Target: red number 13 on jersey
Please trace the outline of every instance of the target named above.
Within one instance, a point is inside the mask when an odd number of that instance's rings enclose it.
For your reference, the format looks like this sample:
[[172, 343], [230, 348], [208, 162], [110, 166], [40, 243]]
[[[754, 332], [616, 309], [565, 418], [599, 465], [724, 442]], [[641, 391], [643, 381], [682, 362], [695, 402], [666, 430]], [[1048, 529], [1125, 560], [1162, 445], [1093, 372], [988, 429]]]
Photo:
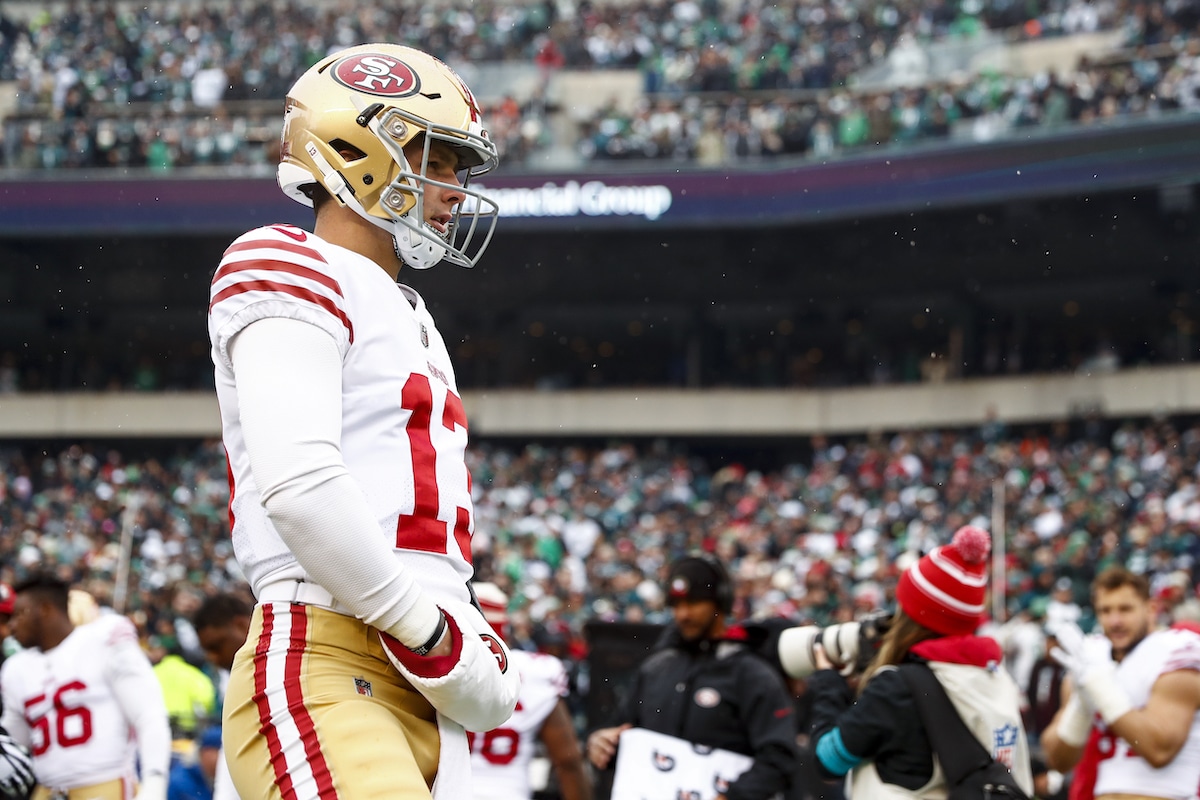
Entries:
[[[433, 396], [428, 376], [414, 373], [408, 379], [403, 390], [401, 405], [411, 413], [406, 428], [411, 451], [414, 492], [413, 514], [400, 514], [396, 532], [396, 547], [438, 553], [448, 553], [447, 522], [439, 518], [440, 502], [437, 465], [438, 455], [434, 445], [432, 426]], [[453, 536], [464, 559], [471, 564], [471, 517], [468, 508], [456, 506], [453, 527]], [[460, 397], [447, 390], [441, 422], [443, 428], [452, 431], [458, 426], [466, 429], [467, 421]], [[470, 492], [470, 473], [466, 477], [466, 492]]]

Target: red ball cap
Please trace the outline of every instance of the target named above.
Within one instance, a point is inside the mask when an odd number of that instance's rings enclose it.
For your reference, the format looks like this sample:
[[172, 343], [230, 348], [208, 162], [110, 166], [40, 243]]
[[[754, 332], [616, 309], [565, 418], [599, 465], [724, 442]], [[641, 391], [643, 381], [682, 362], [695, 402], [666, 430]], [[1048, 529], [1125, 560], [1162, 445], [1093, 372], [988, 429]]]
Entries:
[[9, 585], [4, 583], [0, 583], [0, 615], [10, 616], [14, 613], [15, 595], [13, 588]]

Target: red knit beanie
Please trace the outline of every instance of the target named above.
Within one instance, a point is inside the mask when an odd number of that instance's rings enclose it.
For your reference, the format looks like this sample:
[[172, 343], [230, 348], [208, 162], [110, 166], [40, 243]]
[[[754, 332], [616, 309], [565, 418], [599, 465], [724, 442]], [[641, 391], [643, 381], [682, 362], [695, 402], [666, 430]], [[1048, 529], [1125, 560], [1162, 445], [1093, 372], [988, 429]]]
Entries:
[[969, 634], [977, 629], [983, 616], [987, 581], [987, 565], [991, 536], [984, 530], [971, 526], [964, 526], [955, 533], [950, 544], [936, 548], [907, 569], [900, 577], [896, 591], [897, 601], [906, 614], [921, 625], [944, 635]]

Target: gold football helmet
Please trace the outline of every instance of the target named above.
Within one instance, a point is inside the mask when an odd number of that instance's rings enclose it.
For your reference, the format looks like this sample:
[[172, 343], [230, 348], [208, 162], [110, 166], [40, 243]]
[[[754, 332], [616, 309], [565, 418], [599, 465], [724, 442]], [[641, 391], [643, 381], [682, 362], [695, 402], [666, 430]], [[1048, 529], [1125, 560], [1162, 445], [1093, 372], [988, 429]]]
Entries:
[[[397, 255], [409, 266], [424, 270], [443, 260], [473, 268], [491, 239], [497, 215], [496, 202], [469, 187], [471, 180], [495, 168], [498, 161], [496, 148], [483, 128], [478, 104], [460, 77], [443, 62], [421, 51], [393, 44], [368, 44], [342, 50], [319, 61], [297, 80], [287, 95], [278, 181], [287, 196], [312, 207], [310, 188], [314, 183], [324, 187], [337, 201], [393, 235]], [[445, 235], [426, 223], [423, 209], [426, 186], [450, 186], [425, 176], [430, 146], [435, 140], [450, 145], [459, 157], [459, 174], [465, 201], [459, 205]], [[403, 148], [423, 136], [424, 148], [421, 164], [410, 164]]]

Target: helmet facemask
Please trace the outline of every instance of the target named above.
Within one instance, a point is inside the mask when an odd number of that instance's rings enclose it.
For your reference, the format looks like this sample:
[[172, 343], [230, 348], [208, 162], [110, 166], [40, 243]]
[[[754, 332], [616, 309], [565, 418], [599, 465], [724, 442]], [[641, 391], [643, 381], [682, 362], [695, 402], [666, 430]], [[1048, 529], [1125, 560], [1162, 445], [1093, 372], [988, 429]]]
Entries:
[[[498, 206], [493, 200], [470, 187], [471, 179], [494, 168], [497, 161], [494, 145], [480, 132], [449, 131], [396, 107], [383, 108], [369, 107], [359, 117], [368, 116], [367, 126], [390, 154], [400, 169], [387, 189], [381, 192], [379, 205], [391, 218], [391, 224], [372, 215], [367, 215], [372, 222], [392, 232], [397, 255], [407, 265], [416, 269], [427, 269], [445, 260], [467, 268], [473, 267], [490, 242], [498, 216]], [[457, 206], [444, 234], [425, 220], [425, 197], [429, 188], [452, 190], [466, 196]], [[456, 185], [428, 177], [427, 170], [431, 146], [435, 141], [448, 144], [460, 158], [460, 182]], [[421, 162], [414, 168], [404, 150], [405, 143], [421, 141]]]

